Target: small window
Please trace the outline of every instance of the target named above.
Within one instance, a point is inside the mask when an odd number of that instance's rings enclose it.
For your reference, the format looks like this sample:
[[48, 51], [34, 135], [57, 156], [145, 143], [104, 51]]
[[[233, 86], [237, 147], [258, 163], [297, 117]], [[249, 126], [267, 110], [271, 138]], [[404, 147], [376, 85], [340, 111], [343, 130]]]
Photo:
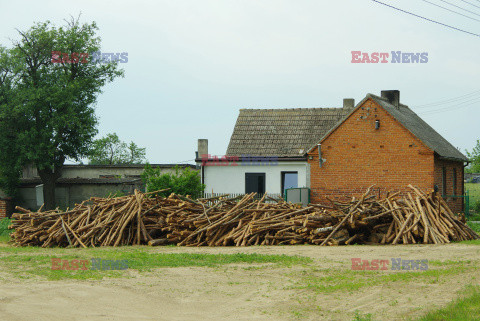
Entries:
[[281, 172], [281, 190], [282, 196], [283, 196], [286, 189], [299, 187], [298, 186], [298, 172], [294, 171], [296, 172]]
[[446, 169], [444, 166], [442, 169], [442, 193], [444, 196], [447, 195], [446, 180], [447, 180]]
[[453, 195], [457, 195], [457, 173], [455, 168], [453, 168]]

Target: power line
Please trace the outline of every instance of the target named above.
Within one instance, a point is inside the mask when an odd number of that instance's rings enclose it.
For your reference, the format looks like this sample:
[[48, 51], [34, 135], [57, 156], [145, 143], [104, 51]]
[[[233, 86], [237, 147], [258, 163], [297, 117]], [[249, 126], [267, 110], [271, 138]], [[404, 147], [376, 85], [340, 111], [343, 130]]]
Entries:
[[478, 100], [478, 96], [476, 99], [473, 99], [461, 102], [457, 102], [452, 105], [447, 106], [445, 107], [428, 110], [423, 112], [424, 113], [434, 113], [438, 111], [442, 111], [444, 110], [451, 109], [453, 110], [459, 108], [464, 105], [468, 105], [478, 103], [480, 103], [480, 100]]
[[480, 20], [471, 17], [458, 12], [447, 8], [437, 4], [431, 2], [426, 0], [422, 0], [422, 1], [430, 4], [443, 9], [456, 14], [460, 15], [469, 19], [474, 20], [480, 22]]
[[474, 95], [480, 94], [480, 90], [479, 90], [459, 96], [450, 98], [448, 99], [442, 100], [435, 102], [424, 104], [413, 106], [414, 107], [419, 109], [423, 108], [427, 108], [434, 105], [442, 105], [458, 101], [464, 99], [471, 98], [471, 96], [476, 96]]
[[419, 115], [431, 115], [439, 113], [453, 110], [457, 110], [463, 108], [468, 107], [477, 103], [479, 102], [470, 102], [472, 103], [462, 105], [457, 107], [457, 108], [446, 107], [441, 109], [419, 113]]
[[[461, 0], [461, 1], [471, 5], [475, 7], [480, 8], [480, 6], [478, 6], [467, 1], [463, 0]], [[480, 1], [476, 0], [479, 2], [480, 2]]]
[[428, 21], [434, 23], [444, 26], [451, 29], [472, 35], [480, 38], [480, 34], [473, 33], [468, 31], [451, 26], [434, 20], [415, 14], [396, 7], [390, 5], [376, 0], [372, 0], [372, 1], [402, 12]]
[[474, 12], [467, 9], [465, 9], [462, 7], [456, 5], [444, 0], [439, 0], [441, 1], [455, 7], [465, 11], [471, 13], [475, 15], [480, 16], [480, 15]]

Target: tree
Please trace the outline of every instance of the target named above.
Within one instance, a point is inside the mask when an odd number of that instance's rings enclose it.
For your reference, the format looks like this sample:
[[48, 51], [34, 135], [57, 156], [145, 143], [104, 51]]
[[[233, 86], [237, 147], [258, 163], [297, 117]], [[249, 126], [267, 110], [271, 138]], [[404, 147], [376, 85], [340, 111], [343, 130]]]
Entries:
[[15, 69], [14, 62], [12, 58], [5, 47], [0, 46], [0, 188], [8, 195], [12, 197], [16, 197], [18, 192], [19, 179], [22, 168], [21, 154], [18, 142], [18, 138], [15, 134], [17, 126], [15, 119], [18, 119], [17, 115], [11, 115], [13, 111], [7, 112], [10, 104], [12, 103], [16, 93], [14, 88], [15, 76], [12, 71]]
[[195, 197], [200, 197], [205, 188], [205, 185], [201, 183], [201, 180], [198, 171], [191, 170], [190, 168], [186, 167], [182, 169], [177, 165], [174, 169], [174, 173], [162, 173], [161, 168], [152, 168], [148, 163], [142, 175], [142, 179], [146, 185], [149, 192], [170, 188], [170, 190], [159, 194], [163, 196], [167, 196], [173, 193], [181, 195], [189, 195]]
[[105, 137], [95, 140], [92, 145], [89, 155], [89, 163], [95, 165], [133, 164], [141, 164], [146, 161], [145, 154], [146, 153], [145, 148], [140, 148], [134, 143], [127, 144], [119, 139], [118, 134], [114, 133], [112, 134], [107, 134]]
[[[100, 51], [100, 39], [96, 35], [97, 27], [95, 22], [80, 24], [78, 19], [71, 18], [64, 26], [57, 28], [49, 22], [36, 23], [28, 31], [18, 31], [21, 39], [13, 42], [13, 48], [0, 50], [0, 61], [9, 62], [0, 69], [0, 78], [4, 79], [0, 84], [3, 95], [0, 102], [1, 128], [0, 151], [9, 150], [19, 159], [11, 164], [1, 165], [3, 180], [11, 181], [20, 166], [33, 163], [36, 167], [43, 184], [45, 209], [55, 208], [55, 185], [66, 159], [78, 160], [86, 156], [93, 138], [96, 134], [97, 119], [93, 108], [104, 85], [119, 76], [123, 76], [123, 70], [118, 69], [118, 61], [106, 63], [86, 63], [74, 57], [74, 53], [84, 53]], [[72, 56], [72, 61], [53, 62], [52, 54], [55, 50]], [[7, 138], [4, 133], [11, 133]]]
[[471, 163], [469, 165], [466, 169], [466, 172], [471, 173], [480, 173], [480, 140], [477, 140], [476, 146], [473, 148], [471, 152], [466, 151], [466, 153]]

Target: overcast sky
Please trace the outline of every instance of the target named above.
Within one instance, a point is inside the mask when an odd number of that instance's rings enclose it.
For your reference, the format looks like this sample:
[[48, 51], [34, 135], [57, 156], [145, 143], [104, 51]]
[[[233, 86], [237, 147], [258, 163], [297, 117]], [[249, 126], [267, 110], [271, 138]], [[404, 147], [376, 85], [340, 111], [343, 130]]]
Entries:
[[[10, 39], [19, 39], [15, 28], [26, 30], [36, 21], [49, 20], [59, 25], [71, 15], [81, 14], [81, 22], [97, 21], [103, 52], [128, 52], [128, 63], [122, 64], [126, 75], [105, 87], [96, 107], [99, 118], [99, 137], [115, 131], [124, 141], [133, 141], [147, 149], [147, 157], [150, 163], [192, 163], [198, 138], [208, 138], [210, 154], [221, 155], [225, 153], [240, 108], [341, 107], [343, 98], [355, 98], [357, 103], [368, 93], [380, 94], [381, 89], [398, 89], [401, 93], [401, 102], [408, 105], [457, 148], [470, 150], [480, 138], [480, 38], [443, 27], [397, 11], [369, 0], [310, 1], [302, 0], [225, 0], [113, 1], [93, 0], [71, 1], [0, 0], [0, 43], [10, 47]], [[480, 33], [480, 22], [447, 11], [420, 0], [384, 0], [391, 5], [475, 33]], [[428, 64], [351, 64], [351, 51], [374, 52], [428, 52]], [[477, 7], [455, 0], [457, 5], [478, 15], [452, 7], [448, 8], [480, 20], [480, 1], [470, 0]], [[439, 5], [449, 6], [440, 0], [429, 0]]]

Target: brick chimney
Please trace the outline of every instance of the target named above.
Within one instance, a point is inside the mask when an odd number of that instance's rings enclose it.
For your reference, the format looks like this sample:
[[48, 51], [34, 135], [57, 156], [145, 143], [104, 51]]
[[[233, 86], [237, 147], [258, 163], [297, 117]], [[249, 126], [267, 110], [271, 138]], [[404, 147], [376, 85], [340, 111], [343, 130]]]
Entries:
[[388, 100], [389, 103], [393, 105], [398, 109], [400, 104], [400, 91], [398, 90], [382, 90], [381, 93], [381, 97]]
[[355, 105], [355, 100], [351, 98], [347, 98], [343, 99], [343, 108], [350, 111], [354, 109]]

